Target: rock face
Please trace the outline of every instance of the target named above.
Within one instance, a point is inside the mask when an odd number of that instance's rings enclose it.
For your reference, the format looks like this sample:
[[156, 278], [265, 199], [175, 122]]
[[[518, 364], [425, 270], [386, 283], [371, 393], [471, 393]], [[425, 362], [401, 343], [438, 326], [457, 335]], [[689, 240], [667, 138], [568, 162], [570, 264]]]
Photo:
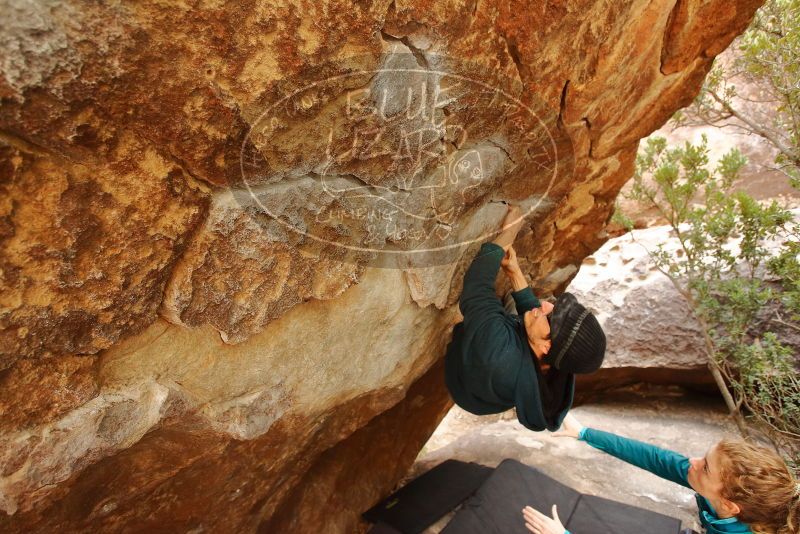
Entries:
[[[593, 254], [585, 259], [578, 274], [567, 289], [596, 314], [607, 336], [606, 356], [602, 368], [595, 374], [578, 376], [578, 396], [581, 401], [592, 392], [641, 382], [666, 385], [680, 385], [715, 394], [718, 390], [708, 369], [701, 326], [691, 314], [685, 301], [665, 275], [656, 269], [648, 254], [661, 248], [671, 255], [681, 255], [680, 244], [669, 226], [659, 226], [630, 232], [608, 241]], [[787, 313], [780, 310], [777, 301], [761, 308], [747, 333], [753, 338], [761, 338], [766, 331], [776, 333], [784, 344], [800, 350], [800, 338], [795, 329], [779, 318]], [[760, 243], [775, 256], [783, 245], [780, 239]], [[735, 255], [739, 244], [734, 240], [728, 244]], [[795, 220], [800, 220], [800, 210], [793, 210]]]
[[654, 251], [660, 245], [673, 254], [678, 248], [677, 241], [672, 237], [669, 227], [663, 226], [642, 230], [634, 230], [630, 233], [610, 240], [585, 260], [578, 274], [567, 289], [596, 314], [607, 336], [607, 349], [603, 367], [595, 374], [578, 377], [580, 393], [638, 382], [662, 384], [677, 384], [714, 391], [716, 387], [707, 366], [701, 327], [691, 315], [684, 300], [667, 278], [653, 266], [647, 251]]
[[528, 218], [516, 244], [524, 267], [542, 292], [565, 287], [585, 257], [601, 246], [616, 194], [631, 172], [638, 142], [695, 95], [714, 58], [748, 22], [760, 2], [568, 2], [559, 5], [497, 1], [335, 3], [326, 1], [94, 4], [65, 1], [34, 3], [9, 0], [0, 11], [0, 189], [0, 531], [173, 530], [215, 532], [358, 531], [360, 513], [391, 488], [449, 407], [439, 363], [456, 317], [462, 274], [480, 243], [491, 238], [506, 209], [500, 201], [520, 202]]
[[155, 320], [167, 281], [191, 234], [201, 223], [208, 208], [208, 195], [177, 166], [140, 141], [122, 136], [117, 150], [124, 153], [112, 162], [87, 161], [79, 163], [29, 145], [7, 144], [2, 146], [3, 185], [3, 210], [2, 273], [4, 282], [0, 366], [7, 368], [20, 358], [44, 358], [69, 354], [93, 354], [108, 347], [130, 331], [139, 331]]

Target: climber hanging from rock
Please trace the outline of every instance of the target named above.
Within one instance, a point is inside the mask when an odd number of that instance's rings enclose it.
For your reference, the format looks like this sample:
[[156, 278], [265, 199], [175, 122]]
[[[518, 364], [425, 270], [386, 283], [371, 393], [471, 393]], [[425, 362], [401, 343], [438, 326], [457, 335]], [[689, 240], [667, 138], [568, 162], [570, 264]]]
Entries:
[[[465, 274], [462, 293], [459, 304], [464, 320], [454, 326], [452, 339], [447, 348], [445, 367], [446, 384], [455, 403], [468, 412], [478, 415], [499, 413], [515, 407], [520, 424], [534, 431], [558, 429], [573, 402], [575, 373], [592, 373], [602, 365], [606, 343], [605, 336], [596, 318], [569, 293], [562, 294], [555, 303], [540, 302], [528, 285], [520, 268], [512, 245], [522, 225], [523, 215], [518, 207], [509, 205], [501, 232], [494, 241], [483, 245]], [[506, 298], [505, 307], [495, 293], [494, 284], [500, 267], [510, 279], [513, 290]]]

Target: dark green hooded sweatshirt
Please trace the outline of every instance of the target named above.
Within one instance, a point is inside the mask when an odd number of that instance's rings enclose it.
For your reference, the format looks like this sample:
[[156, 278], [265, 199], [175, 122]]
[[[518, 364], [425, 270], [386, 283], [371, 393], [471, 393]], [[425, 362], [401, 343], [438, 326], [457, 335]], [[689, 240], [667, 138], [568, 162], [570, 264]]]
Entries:
[[574, 375], [562, 373], [553, 368], [544, 376], [530, 347], [522, 317], [528, 311], [541, 305], [529, 287], [512, 293], [519, 315], [508, 314], [495, 293], [494, 286], [504, 252], [498, 244], [484, 243], [466, 273], [459, 305], [465, 321], [455, 325], [452, 339], [447, 348], [445, 366], [446, 385], [455, 403], [468, 412], [478, 415], [499, 413], [515, 407], [519, 422], [527, 428], [536, 431], [558, 429], [572, 404], [574, 392]]

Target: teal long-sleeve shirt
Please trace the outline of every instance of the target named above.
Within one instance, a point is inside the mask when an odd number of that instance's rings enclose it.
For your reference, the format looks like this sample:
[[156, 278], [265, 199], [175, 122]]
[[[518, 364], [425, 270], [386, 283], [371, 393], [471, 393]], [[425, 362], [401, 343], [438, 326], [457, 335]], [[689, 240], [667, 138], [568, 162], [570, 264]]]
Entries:
[[519, 316], [508, 314], [495, 293], [494, 286], [504, 252], [500, 245], [485, 242], [465, 273], [462, 294], [458, 303], [465, 321], [456, 325], [445, 356], [445, 381], [452, 398], [463, 409], [477, 415], [500, 413], [515, 406], [519, 422], [531, 430], [557, 429], [571, 406], [574, 392], [574, 376], [567, 377], [568, 386], [555, 417], [544, 417], [539, 386], [539, 369], [529, 345], [521, 316], [528, 311], [541, 305], [529, 287], [512, 293]]
[[[635, 440], [591, 428], [582, 428], [578, 439], [586, 442], [592, 446], [626, 462], [646, 470], [658, 476], [691, 489], [688, 479], [689, 462], [688, 458], [678, 453]], [[695, 495], [699, 510], [699, 520], [708, 534], [746, 534], [751, 532], [749, 527], [735, 518], [720, 519], [708, 501], [698, 494]]]

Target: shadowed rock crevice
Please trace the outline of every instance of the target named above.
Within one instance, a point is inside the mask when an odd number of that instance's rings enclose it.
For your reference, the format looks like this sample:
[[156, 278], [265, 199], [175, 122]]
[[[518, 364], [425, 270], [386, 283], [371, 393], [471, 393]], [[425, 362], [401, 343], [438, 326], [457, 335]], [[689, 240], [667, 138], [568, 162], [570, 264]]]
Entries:
[[566, 80], [560, 94], [559, 105], [559, 111], [557, 119], [557, 123], [562, 129], [564, 126], [564, 114], [566, 107], [567, 94], [569, 86], [570, 80]]
[[512, 39], [502, 34], [502, 37], [506, 44], [507, 51], [513, 62], [516, 68], [520, 81], [524, 84], [529, 78], [530, 71], [528, 66], [523, 62], [520, 56], [520, 52], [516, 42]]

